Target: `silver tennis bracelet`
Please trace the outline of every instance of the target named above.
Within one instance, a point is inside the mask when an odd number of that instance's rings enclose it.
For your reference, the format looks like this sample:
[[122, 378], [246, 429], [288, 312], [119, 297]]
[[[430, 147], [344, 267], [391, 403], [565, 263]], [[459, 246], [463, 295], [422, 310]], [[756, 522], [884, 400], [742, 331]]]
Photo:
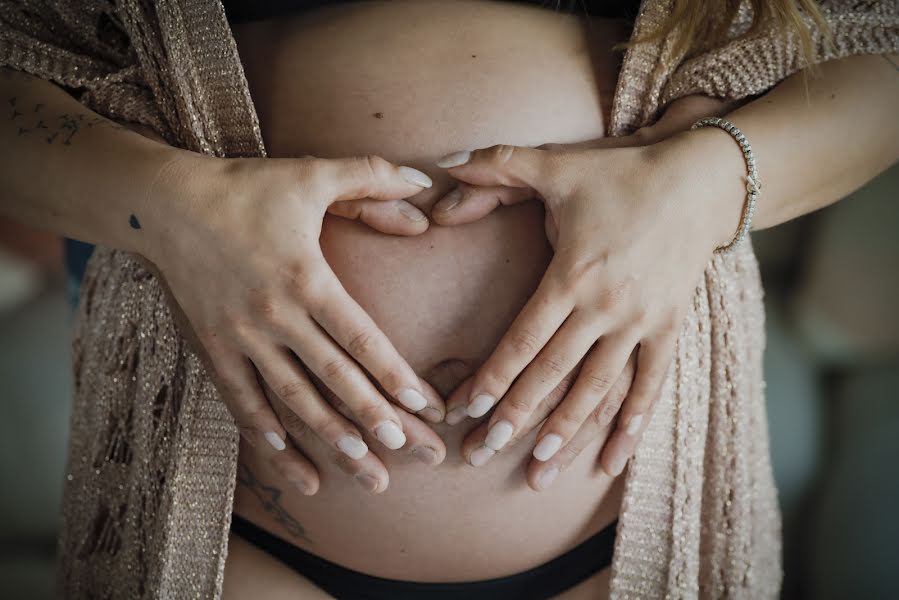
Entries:
[[717, 127], [725, 131], [733, 137], [741, 148], [746, 164], [748, 173], [746, 177], [746, 184], [747, 198], [745, 202], [739, 227], [732, 241], [726, 245], [717, 248], [715, 252], [724, 253], [732, 252], [747, 235], [751, 228], [752, 220], [757, 200], [761, 190], [761, 184], [750, 143], [745, 136], [734, 124], [727, 120], [719, 117], [708, 117], [699, 120], [692, 125], [691, 129], [697, 129], [703, 127]]

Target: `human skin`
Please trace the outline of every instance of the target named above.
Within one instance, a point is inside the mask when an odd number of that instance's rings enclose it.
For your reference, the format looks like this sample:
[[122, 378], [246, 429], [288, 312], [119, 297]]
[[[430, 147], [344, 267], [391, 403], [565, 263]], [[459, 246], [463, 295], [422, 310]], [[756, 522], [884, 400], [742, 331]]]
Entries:
[[[462, 395], [449, 402], [450, 415], [461, 405], [476, 417], [496, 406], [491, 418], [465, 441], [463, 453], [469, 461], [483, 464], [512, 440], [533, 430], [536, 402], [582, 360], [584, 365], [567, 395], [539, 427], [535, 449], [535, 480], [597, 408], [608, 422], [617, 417], [617, 427], [602, 455], [602, 466], [611, 475], [619, 474], [636, 446], [663, 381], [694, 284], [716, 248], [727, 245], [733, 237], [746, 196], [744, 159], [734, 139], [717, 128], [705, 128], [674, 135], [666, 140], [640, 148], [602, 148], [602, 143], [542, 149], [502, 146], [447, 156], [442, 162], [464, 186], [465, 195], [438, 202], [432, 215], [436, 222], [457, 224], [476, 220], [502, 205], [536, 193], [544, 202], [556, 253], [538, 289]], [[768, 228], [842, 199], [899, 159], [899, 126], [894, 116], [899, 97], [896, 56], [856, 56], [823, 64], [817, 73], [796, 73], [764, 95], [726, 115], [751, 141], [763, 187], [754, 220], [755, 229]], [[626, 400], [603, 398], [633, 353], [636, 357], [636, 375]]]
[[[386, 449], [410, 451], [423, 443], [437, 452], [434, 463], [443, 458], [443, 443], [422, 421], [443, 421], [443, 399], [415, 373], [380, 330], [341, 285], [323, 257], [318, 241], [326, 211], [394, 235], [419, 235], [429, 227], [424, 214], [404, 200], [432, 184], [425, 173], [372, 156], [334, 159], [219, 159], [168, 146], [97, 115], [51, 83], [4, 68], [0, 72], [0, 96], [9, 111], [0, 125], [0, 178], [4, 191], [3, 212], [24, 223], [75, 238], [136, 253], [153, 264], [173, 297], [172, 311], [182, 315], [182, 334], [193, 339], [245, 439], [303, 493], [315, 493], [319, 484], [317, 468], [288, 440], [282, 420], [300, 417], [335, 453], [336, 462], [353, 476], [366, 463], [381, 464], [362, 439], [362, 429]], [[340, 396], [352, 420], [323, 399], [294, 355]], [[395, 407], [396, 402], [419, 413], [417, 417]], [[276, 391], [271, 403], [263, 387]]]

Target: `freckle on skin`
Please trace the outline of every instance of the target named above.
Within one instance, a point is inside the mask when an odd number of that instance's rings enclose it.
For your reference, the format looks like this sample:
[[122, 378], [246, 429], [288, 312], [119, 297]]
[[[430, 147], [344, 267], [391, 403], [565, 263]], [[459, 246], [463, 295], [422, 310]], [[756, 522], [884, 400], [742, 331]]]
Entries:
[[472, 54], [471, 57], [472, 58], [477, 58], [477, 55], [476, 54]]
[[377, 112], [373, 114], [374, 117], [378, 119], [383, 119], [384, 117], [384, 113], [382, 112]]

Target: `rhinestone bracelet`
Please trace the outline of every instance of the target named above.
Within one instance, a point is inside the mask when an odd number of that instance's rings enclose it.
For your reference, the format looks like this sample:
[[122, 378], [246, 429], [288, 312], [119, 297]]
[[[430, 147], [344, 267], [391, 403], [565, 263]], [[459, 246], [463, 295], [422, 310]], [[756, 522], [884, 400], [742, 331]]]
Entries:
[[761, 185], [755, 163], [755, 159], [749, 142], [741, 131], [732, 123], [725, 119], [717, 117], [708, 117], [695, 122], [690, 129], [712, 126], [720, 128], [732, 136], [740, 146], [747, 166], [748, 173], [746, 177], [746, 184], [747, 198], [743, 208], [740, 225], [732, 241], [726, 245], [717, 248], [715, 252], [726, 253], [732, 251], [746, 236], [750, 230], [756, 203], [761, 191]]

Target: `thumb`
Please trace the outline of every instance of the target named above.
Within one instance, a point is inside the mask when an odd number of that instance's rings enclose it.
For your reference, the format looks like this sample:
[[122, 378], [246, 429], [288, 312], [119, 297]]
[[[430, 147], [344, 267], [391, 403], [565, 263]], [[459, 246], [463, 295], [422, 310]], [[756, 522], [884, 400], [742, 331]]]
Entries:
[[505, 145], [497, 145], [485, 149], [456, 152], [443, 157], [437, 162], [437, 166], [448, 169], [449, 174], [455, 178], [470, 184], [480, 186], [490, 186], [525, 187], [537, 190], [539, 183], [551, 178], [551, 153], [547, 151], [524, 147]]
[[380, 157], [370, 156], [324, 160], [322, 168], [326, 171], [321, 175], [332, 184], [331, 203], [352, 200], [358, 200], [366, 198], [376, 200], [399, 200], [415, 195], [423, 189], [430, 188], [433, 182], [425, 173], [410, 167], [396, 165]]

